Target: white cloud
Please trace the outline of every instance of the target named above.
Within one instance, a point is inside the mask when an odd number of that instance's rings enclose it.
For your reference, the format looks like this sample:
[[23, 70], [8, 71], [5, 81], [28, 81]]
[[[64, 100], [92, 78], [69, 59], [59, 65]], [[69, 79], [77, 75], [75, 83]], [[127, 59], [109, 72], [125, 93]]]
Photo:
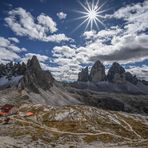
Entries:
[[19, 40], [15, 38], [9, 38], [7, 39], [3, 37], [0, 37], [0, 62], [4, 62], [5, 63], [7, 61], [12, 61], [18, 59], [20, 59], [20, 56], [17, 54], [22, 52], [24, 51], [28, 51], [24, 48], [21, 48], [15, 45], [15, 43], [19, 42]]
[[20, 56], [14, 52], [6, 49], [7, 48], [0, 47], [0, 63], [5, 63], [7, 61], [12, 61], [16, 59], [20, 59]]
[[148, 58], [148, 35], [142, 31], [148, 29], [148, 19], [145, 17], [148, 16], [148, 1], [144, 1], [143, 3], [139, 3], [130, 5], [123, 7], [118, 10], [107, 18], [111, 18], [121, 19], [125, 21], [123, 25], [123, 27], [117, 26], [110, 26], [110, 28], [101, 30], [98, 32], [94, 31], [84, 32], [83, 36], [86, 40], [86, 46], [82, 47], [85, 49], [80, 53], [84, 52], [83, 56], [84, 55], [88, 56], [89, 60], [92, 61], [99, 59], [105, 62], [105, 63], [109, 63], [115, 61], [120, 61], [120, 63], [129, 63], [137, 61], [141, 61]]
[[129, 33], [137, 33], [143, 31], [145, 31], [148, 27], [148, 18], [147, 20], [148, 12], [148, 1], [146, 0], [142, 3], [140, 3], [129, 5], [128, 5], [125, 7], [123, 7], [121, 8], [112, 15], [109, 17], [112, 17], [118, 19], [122, 19], [126, 21], [126, 23], [124, 27], [127, 31]]
[[34, 53], [28, 53], [26, 54], [25, 54], [24, 58], [21, 59], [21, 61], [26, 63], [28, 60], [29, 59], [33, 58], [31, 57], [34, 56], [35, 55], [38, 59], [40, 63], [41, 61], [41, 63], [46, 61], [49, 60], [49, 57], [45, 55], [38, 54]]
[[[53, 61], [55, 63], [59, 65], [61, 69], [63, 69], [68, 72], [74, 75], [72, 77], [77, 79], [77, 75], [81, 68], [81, 64], [85, 64], [92, 65], [95, 61], [99, 59], [100, 60], [106, 64], [110, 64], [115, 61], [121, 63], [125, 64], [143, 61], [143, 60], [148, 59], [148, 35], [142, 31], [146, 30], [148, 27], [146, 16], [148, 15], [146, 9], [147, 11], [148, 6], [148, 2], [144, 1], [144, 3], [141, 3], [135, 4], [121, 8], [118, 10], [112, 15], [110, 15], [110, 19], [114, 18], [118, 19], [122, 19], [126, 22], [122, 27], [118, 26], [111, 26], [108, 28], [101, 30], [97, 32], [96, 30], [88, 31], [84, 32], [82, 36], [85, 40], [85, 44], [81, 46], [77, 47], [76, 46], [76, 45], [72, 47], [68, 46], [64, 47], [55, 47], [53, 50], [53, 54], [55, 57]], [[76, 68], [71, 71], [70, 63], [74, 63]], [[63, 79], [67, 78], [67, 76], [63, 76]], [[130, 12], [134, 10], [132, 9], [136, 9], [135, 12]], [[136, 74], [136, 71], [133, 72]], [[63, 70], [62, 73], [64, 73]]]
[[[58, 30], [56, 22], [54, 22], [52, 18], [42, 13], [36, 18], [33, 17], [29, 11], [28, 13], [25, 9], [21, 8], [17, 8], [8, 12], [9, 16], [5, 18], [5, 20], [8, 25], [17, 35], [22, 36], [27, 36], [31, 39], [42, 40], [40, 41], [51, 42], [55, 42], [68, 41], [72, 39], [68, 38], [65, 34], [52, 34], [54, 33]], [[49, 34], [50, 32], [50, 36]]]
[[146, 65], [142, 65], [141, 67], [137, 66], [131, 66], [127, 69], [125, 70], [134, 74], [139, 78], [142, 80], [144, 79], [144, 80], [148, 81], [148, 73], [147, 75], [148, 71], [148, 66]]
[[63, 12], [58, 12], [60, 13], [57, 13], [58, 18], [61, 20], [66, 19], [67, 15], [67, 14]]
[[85, 39], [90, 39], [94, 38], [94, 37], [96, 34], [97, 33], [96, 30], [90, 30], [92, 31], [87, 31], [83, 33], [83, 37], [85, 37]]
[[43, 26], [44, 31], [45, 33], [47, 29], [48, 32], [48, 30], [52, 33], [56, 32], [58, 30], [56, 26], [56, 24], [51, 17], [44, 15], [46, 14], [42, 14], [38, 16], [37, 19], [39, 24]]
[[13, 37], [9, 37], [8, 39], [16, 43], [19, 43], [19, 40], [17, 38]]
[[80, 63], [77, 58], [76, 49], [74, 47], [64, 46], [55, 46], [53, 49], [53, 57], [51, 61], [50, 62], [58, 65], [59, 66], [55, 68], [53, 67], [49, 67], [49, 69], [58, 81], [59, 80], [67, 80], [67, 79], [72, 81], [77, 79], [77, 75], [80, 70], [82, 66], [81, 67]]
[[56, 46], [54, 47], [52, 53], [53, 51], [53, 55], [54, 57], [61, 56], [69, 58], [67, 57], [71, 57], [75, 56], [75, 50], [77, 50], [68, 46]]

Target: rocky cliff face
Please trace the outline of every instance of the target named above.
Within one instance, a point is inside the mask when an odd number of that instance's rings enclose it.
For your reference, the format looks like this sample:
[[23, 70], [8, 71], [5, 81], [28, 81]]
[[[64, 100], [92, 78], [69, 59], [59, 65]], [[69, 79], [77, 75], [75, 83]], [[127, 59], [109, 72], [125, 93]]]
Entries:
[[[54, 79], [49, 71], [46, 71], [42, 70], [38, 60], [36, 56], [33, 56], [31, 60], [30, 58], [27, 63], [28, 64], [22, 63], [16, 63], [14, 64], [11, 62], [5, 65], [4, 64], [0, 64], [0, 79], [2, 80], [2, 84], [0, 84], [0, 88], [6, 88], [11, 87], [12, 83], [15, 83], [15, 85], [19, 85], [17, 86], [21, 89], [28, 88], [28, 90], [38, 93], [39, 92], [38, 88], [40, 88], [44, 90], [47, 90], [52, 86]], [[16, 81], [17, 79], [17, 84], [14, 81]]]
[[107, 78], [109, 82], [120, 83], [130, 82], [131, 83], [135, 85], [137, 85], [138, 81], [140, 81], [136, 76], [131, 74], [130, 72], [126, 72], [124, 68], [119, 64], [115, 62], [111, 67], [108, 72]]
[[97, 61], [96, 62], [91, 69], [90, 74], [90, 81], [104, 81], [106, 77], [105, 72], [105, 67], [99, 60]]
[[36, 56], [33, 56], [31, 60], [28, 60], [25, 73], [24, 72], [24, 76], [20, 83], [20, 86], [24, 88], [25, 87], [26, 87], [33, 91], [34, 92], [39, 93], [38, 88], [42, 88], [43, 90], [47, 90], [51, 87], [54, 80], [54, 79], [51, 74], [50, 72], [44, 71], [41, 69], [40, 65]]
[[134, 85], [137, 85], [138, 83], [139, 82], [146, 86], [147, 84], [148, 86], [148, 82], [144, 80], [139, 80], [136, 76], [131, 74], [130, 72], [126, 72], [126, 71], [119, 63], [115, 62], [113, 63], [108, 72], [106, 76], [105, 71], [105, 67], [99, 60], [97, 61], [96, 61], [94, 65], [92, 67], [90, 71], [90, 75], [87, 67], [81, 71], [78, 75], [78, 81], [83, 82], [96, 82], [105, 81], [118, 84], [123, 84], [127, 82], [129, 82]]
[[33, 56], [32, 59], [28, 60], [27, 64], [23, 63], [22, 64], [18, 63], [17, 64], [9, 63], [5, 65], [1, 64], [1, 67], [4, 67], [0, 73], [1, 74], [0, 79], [0, 105], [3, 104], [17, 104], [17, 105], [25, 103], [42, 104], [55, 105], [59, 106], [63, 105], [76, 104], [81, 104], [78, 100], [71, 96], [70, 92], [65, 91], [63, 87], [56, 81], [54, 79], [49, 71], [43, 71], [36, 56]]
[[125, 81], [125, 69], [119, 64], [115, 62], [114, 62], [108, 72], [107, 79], [109, 82], [120, 83], [124, 83]]
[[88, 67], [85, 68], [81, 70], [83, 71], [79, 72], [78, 77], [78, 81], [87, 82], [89, 80], [89, 76]]
[[88, 67], [87, 67], [83, 69], [82, 70], [78, 75], [78, 81], [84, 82], [91, 81], [95, 82], [98, 81], [104, 81], [106, 78], [105, 71], [105, 67], [99, 60], [97, 61], [96, 62], [92, 67], [89, 75]]

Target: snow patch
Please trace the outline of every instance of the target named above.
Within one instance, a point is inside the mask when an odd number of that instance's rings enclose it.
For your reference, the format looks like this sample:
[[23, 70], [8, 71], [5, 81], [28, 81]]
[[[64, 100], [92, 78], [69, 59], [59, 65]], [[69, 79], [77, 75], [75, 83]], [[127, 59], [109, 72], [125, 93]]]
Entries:
[[6, 86], [13, 85], [17, 85], [20, 80], [23, 76], [21, 75], [19, 76], [14, 77], [16, 76], [12, 76], [10, 80], [5, 76], [0, 78], [0, 86]]

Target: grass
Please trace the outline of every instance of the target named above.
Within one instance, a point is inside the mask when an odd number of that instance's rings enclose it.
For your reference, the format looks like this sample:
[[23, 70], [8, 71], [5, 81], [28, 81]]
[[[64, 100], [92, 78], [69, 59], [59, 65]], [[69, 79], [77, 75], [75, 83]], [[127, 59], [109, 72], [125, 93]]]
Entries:
[[94, 142], [98, 140], [98, 136], [94, 135], [88, 135], [83, 138], [83, 139], [86, 143], [90, 143]]
[[126, 117], [120, 114], [118, 115], [123, 119], [129, 124], [130, 124], [131, 127], [132, 125], [133, 130], [143, 138], [146, 139], [148, 139], [148, 125], [147, 125], [143, 123], [139, 120], [136, 120], [131, 117]]

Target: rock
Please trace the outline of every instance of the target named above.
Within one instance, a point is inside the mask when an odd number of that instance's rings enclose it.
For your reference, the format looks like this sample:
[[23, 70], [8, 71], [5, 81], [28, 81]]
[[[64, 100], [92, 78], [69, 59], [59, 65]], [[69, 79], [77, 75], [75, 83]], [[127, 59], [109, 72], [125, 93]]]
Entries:
[[126, 81], [127, 81], [135, 85], [137, 85], [138, 81], [137, 77], [135, 75], [133, 76], [130, 72], [126, 72], [125, 75]]
[[54, 79], [51, 74], [50, 72], [44, 71], [42, 70], [38, 60], [36, 56], [33, 56], [31, 60], [28, 60], [27, 65], [26, 71], [24, 75], [22, 82], [21, 80], [22, 85], [20, 85], [24, 88], [25, 87], [29, 88], [29, 90], [31, 90], [36, 93], [40, 93], [39, 92], [38, 88], [42, 88], [43, 90], [47, 90], [51, 87], [54, 80]]
[[96, 62], [93, 66], [90, 73], [90, 81], [104, 81], [106, 77], [105, 72], [105, 67], [99, 60], [97, 61]]
[[125, 76], [125, 69], [118, 63], [114, 62], [112, 66], [111, 67], [108, 72], [107, 79], [109, 82], [120, 83], [124, 83], [126, 81]]
[[[18, 77], [20, 78], [21, 76], [21, 81], [20, 79], [17, 85], [19, 89], [29, 88], [27, 89], [29, 90], [38, 93], [39, 93], [38, 87], [44, 90], [47, 90], [52, 86], [54, 79], [49, 71], [43, 71], [36, 56], [33, 56], [32, 59], [29, 59], [26, 65], [24, 62], [20, 63], [14, 63], [13, 65], [13, 62], [7, 63], [6, 65], [2, 64], [0, 64], [0, 78], [4, 79], [7, 83], [8, 80], [8, 84], [11, 82], [11, 83], [15, 83], [10, 80], [13, 78], [15, 81]], [[11, 86], [7, 86], [9, 87]]]
[[147, 86], [148, 86], [148, 81], [144, 80], [142, 80], [142, 83]]
[[118, 111], [124, 111], [124, 103], [121, 103], [123, 102], [116, 100], [118, 99], [114, 99], [110, 97], [111, 98], [105, 98], [98, 100], [98, 102], [97, 106], [103, 108], [104, 109]]
[[87, 67], [83, 69], [82, 70], [78, 75], [78, 81], [87, 82], [89, 80], [89, 76], [88, 67]]

